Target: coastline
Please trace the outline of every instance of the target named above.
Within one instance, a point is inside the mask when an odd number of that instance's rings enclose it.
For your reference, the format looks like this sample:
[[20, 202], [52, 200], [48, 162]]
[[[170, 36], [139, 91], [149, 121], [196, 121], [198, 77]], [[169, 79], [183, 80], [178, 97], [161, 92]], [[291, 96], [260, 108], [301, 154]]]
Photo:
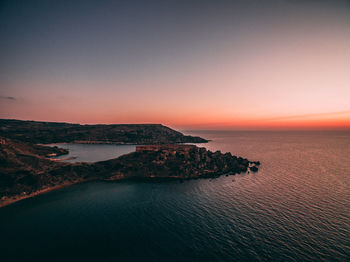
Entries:
[[153, 175], [146, 177], [131, 176], [127, 176], [123, 174], [118, 174], [110, 177], [104, 178], [99, 178], [81, 179], [77, 181], [71, 182], [67, 182], [57, 185], [38, 190], [29, 194], [13, 196], [14, 197], [8, 197], [4, 200], [0, 200], [0, 209], [6, 206], [8, 206], [27, 199], [32, 198], [54, 191], [68, 187], [74, 185], [85, 183], [101, 181], [110, 182], [126, 181], [151, 182], [149, 181], [155, 182], [178, 181], [181, 183], [186, 180], [207, 179], [211, 179], [220, 177], [222, 175], [236, 175], [233, 173], [227, 173], [225, 174], [220, 174], [204, 176], [192, 177], [173, 176], [161, 177]]
[[155, 177], [146, 177], [142, 178], [136, 177], [127, 177], [123, 176], [116, 176], [104, 179], [88, 179], [84, 180], [84, 179], [78, 181], [72, 182], [68, 182], [61, 184], [53, 186], [38, 190], [29, 194], [21, 195], [17, 195], [12, 197], [8, 197], [4, 200], [0, 200], [0, 209], [7, 206], [11, 205], [24, 200], [32, 198], [61, 189], [74, 185], [79, 184], [91, 182], [102, 181], [110, 182], [117, 181], [131, 180], [138, 181], [149, 181], [151, 180], [159, 182], [160, 181], [168, 181], [172, 180], [173, 181], [177, 180], [181, 181], [186, 179], [184, 179], [178, 176], [167, 177], [161, 178]]
[[[227, 174], [235, 174], [249, 171], [256, 172], [259, 162], [252, 162], [247, 159], [218, 151], [214, 152], [208, 150], [203, 147], [198, 147], [193, 144], [209, 141], [199, 137], [185, 136], [181, 133], [161, 125], [125, 125], [117, 126], [119, 131], [123, 131], [122, 135], [118, 131], [115, 136], [125, 140], [120, 143], [99, 140], [99, 136], [96, 132], [93, 140], [82, 140], [65, 140], [62, 144], [70, 143], [103, 144], [136, 145], [136, 151], [112, 159], [95, 162], [83, 162], [71, 163], [65, 162], [68, 158], [58, 159], [54, 157], [67, 154], [68, 150], [55, 146], [62, 143], [45, 143], [53, 138], [45, 133], [45, 129], [39, 130], [42, 136], [33, 135], [30, 130], [33, 124], [23, 121], [10, 121], [0, 120], [8, 126], [2, 131], [17, 138], [21, 136], [20, 140], [0, 135], [1, 140], [0, 149], [0, 159], [3, 163], [0, 167], [0, 208], [19, 201], [78, 183], [92, 181], [149, 180], [155, 181], [195, 179], [202, 178], [214, 178]], [[92, 132], [101, 131], [99, 126], [80, 126], [80, 131], [86, 136]], [[129, 129], [143, 133], [138, 140], [130, 134]], [[49, 129], [53, 132], [57, 129], [53, 123]], [[23, 125], [25, 130], [17, 129], [19, 125]], [[38, 126], [47, 126], [40, 122], [36, 122]], [[115, 126], [107, 126], [108, 131]], [[69, 124], [62, 127], [69, 128]]]
[[70, 186], [74, 184], [77, 184], [85, 181], [82, 181], [78, 182], [69, 182], [58, 185], [57, 185], [36, 191], [29, 194], [22, 195], [10, 197], [8, 197], [4, 200], [0, 200], [0, 208], [10, 205], [23, 200], [31, 198], [47, 193]]
[[[142, 177], [127, 177], [124, 175], [118, 175], [103, 179], [83, 179], [78, 181], [72, 182], [68, 182], [38, 190], [29, 194], [21, 195], [17, 195], [12, 197], [8, 197], [4, 200], [0, 200], [0, 209], [7, 206], [11, 205], [24, 200], [36, 197], [40, 195], [43, 195], [50, 192], [65, 188], [73, 185], [91, 182], [103, 181], [107, 182], [124, 181], [130, 180], [135, 181], [151, 181], [155, 182], [168, 181], [178, 181], [183, 182], [184, 180], [199, 179], [200, 177], [190, 178], [184, 178], [180, 176], [159, 177], [155, 176], [146, 177], [140, 178]], [[201, 177], [201, 178], [206, 179], [211, 177]]]
[[29, 194], [13, 196], [14, 197], [8, 197], [4, 200], [0, 200], [0, 208], [2, 208], [27, 199], [32, 198], [54, 191], [68, 187], [74, 185], [82, 183], [97, 181], [100, 179], [85, 179], [87, 180], [82, 179], [74, 182], [67, 182], [57, 185], [38, 190]]

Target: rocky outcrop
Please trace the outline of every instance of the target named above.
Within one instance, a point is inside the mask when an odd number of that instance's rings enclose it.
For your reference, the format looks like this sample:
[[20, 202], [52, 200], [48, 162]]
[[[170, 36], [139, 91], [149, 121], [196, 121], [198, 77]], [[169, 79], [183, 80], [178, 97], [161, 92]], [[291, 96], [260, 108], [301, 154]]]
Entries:
[[249, 169], [253, 172], [257, 172], [258, 171], [258, 167], [256, 166], [251, 166]]
[[30, 144], [6, 138], [1, 138], [0, 149], [0, 206], [56, 188], [84, 181], [97, 180], [146, 179], [179, 179], [208, 178], [217, 177], [223, 174], [237, 174], [248, 170], [255, 171], [256, 163], [243, 158], [234, 156], [229, 153], [224, 154], [219, 151], [214, 152], [192, 145], [163, 145], [139, 146], [135, 152], [110, 160], [91, 163], [77, 163], [73, 164], [50, 160], [47, 156], [51, 154], [60, 154], [65, 153], [61, 149]]
[[43, 143], [41, 144], [68, 142], [83, 143], [105, 143], [128, 144], [144, 144], [193, 143], [204, 143], [209, 141], [199, 137], [186, 136], [181, 133], [160, 124], [135, 124], [91, 125], [85, 125], [64, 123], [46, 122], [28, 121], [0, 119], [0, 136], [33, 143]]
[[115, 170], [117, 174], [122, 174], [126, 177], [146, 177], [150, 178], [155, 177], [160, 178], [164, 177], [169, 178], [180, 178], [185, 179], [192, 178], [215, 177], [225, 174], [234, 174], [248, 171], [248, 167], [251, 163], [249, 160], [239, 157], [234, 156], [229, 153], [224, 154], [219, 151], [214, 152], [192, 145], [155, 145], [153, 146], [141, 146], [137, 148], [136, 152], [122, 156], [114, 160], [104, 161], [95, 163], [96, 166], [100, 166], [102, 170], [106, 166], [110, 167], [111, 171]]

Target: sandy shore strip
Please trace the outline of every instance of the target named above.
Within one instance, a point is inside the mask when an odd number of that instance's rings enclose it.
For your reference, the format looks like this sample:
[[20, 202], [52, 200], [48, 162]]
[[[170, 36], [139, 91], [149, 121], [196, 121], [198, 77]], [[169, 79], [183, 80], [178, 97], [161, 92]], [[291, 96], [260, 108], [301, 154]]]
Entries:
[[18, 195], [14, 196], [6, 197], [5, 198], [0, 200], [0, 208], [14, 203], [22, 200], [34, 197], [38, 195], [44, 194], [55, 190], [59, 189], [75, 184], [82, 182], [86, 181], [85, 180], [81, 180], [81, 181], [72, 182], [68, 182], [61, 184], [49, 187], [33, 192], [29, 194]]

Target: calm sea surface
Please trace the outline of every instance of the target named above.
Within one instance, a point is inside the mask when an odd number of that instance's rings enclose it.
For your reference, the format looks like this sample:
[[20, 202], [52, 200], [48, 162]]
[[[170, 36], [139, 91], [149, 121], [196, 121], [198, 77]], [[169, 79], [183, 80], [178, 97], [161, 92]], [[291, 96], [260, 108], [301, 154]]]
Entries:
[[59, 159], [63, 159], [67, 162], [93, 162], [111, 159], [132, 152], [136, 150], [136, 145], [125, 145], [103, 144], [75, 144], [63, 143], [61, 144], [51, 144], [51, 146], [57, 146], [69, 150], [69, 154], [56, 157], [54, 158]]
[[[77, 185], [43, 195], [0, 209], [0, 261], [17, 261], [22, 257], [26, 261], [38, 260], [47, 261], [350, 261], [350, 132], [211, 132], [191, 132], [214, 141], [204, 145], [209, 149], [232, 153], [253, 160], [259, 160], [262, 164], [258, 174], [243, 174], [215, 179], [203, 179], [183, 182], [146, 183], [126, 182], [96, 182]], [[102, 145], [84, 146], [81, 152], [77, 149], [76, 154], [88, 156], [89, 162], [94, 160], [96, 149]], [[95, 160], [104, 159], [102, 149]], [[104, 158], [111, 158], [109, 150]]]

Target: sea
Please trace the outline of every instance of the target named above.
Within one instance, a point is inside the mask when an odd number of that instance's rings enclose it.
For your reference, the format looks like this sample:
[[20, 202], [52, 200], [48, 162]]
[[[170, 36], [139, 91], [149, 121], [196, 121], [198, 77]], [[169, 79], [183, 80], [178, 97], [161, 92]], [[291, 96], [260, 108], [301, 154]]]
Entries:
[[[192, 131], [186, 133], [210, 139], [210, 143], [198, 145], [213, 151], [229, 152], [261, 163], [258, 173], [246, 173], [212, 179], [189, 180], [182, 183], [177, 181], [157, 182], [94, 182], [79, 184], [18, 202], [0, 209], [0, 261], [192, 261], [350, 261], [350, 132], [340, 131]], [[135, 150], [134, 146], [120, 148], [115, 145], [74, 145], [64, 144], [66, 148], [72, 149], [70, 156], [76, 157], [74, 161], [94, 161], [107, 159]]]

